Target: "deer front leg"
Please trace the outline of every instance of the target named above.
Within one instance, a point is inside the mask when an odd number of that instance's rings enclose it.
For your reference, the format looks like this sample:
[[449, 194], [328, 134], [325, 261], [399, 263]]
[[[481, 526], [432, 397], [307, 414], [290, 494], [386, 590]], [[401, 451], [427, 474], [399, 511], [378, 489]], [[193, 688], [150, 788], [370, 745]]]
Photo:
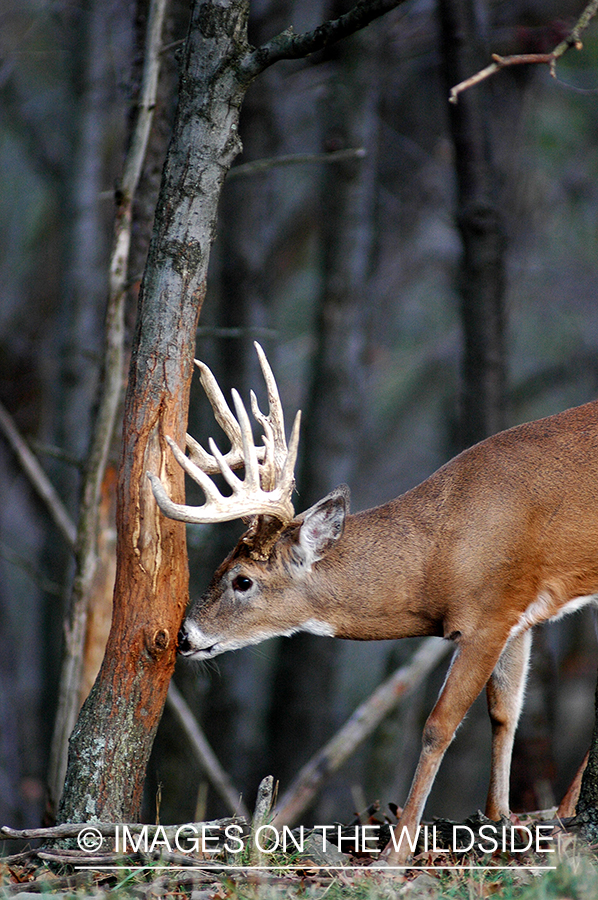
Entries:
[[382, 856], [387, 865], [404, 865], [414, 850], [425, 804], [444, 754], [462, 720], [490, 677], [501, 654], [506, 637], [498, 643], [495, 635], [478, 635], [475, 640], [466, 644], [463, 639], [454, 656], [448, 673], [438, 699], [425, 724], [422, 740], [422, 749], [413, 782], [401, 817]]
[[529, 630], [508, 641], [487, 684], [487, 696], [488, 708], [492, 726], [492, 750], [490, 782], [485, 814], [494, 821], [509, 815], [509, 784], [512, 752], [515, 733], [523, 702], [531, 645], [531, 631]]

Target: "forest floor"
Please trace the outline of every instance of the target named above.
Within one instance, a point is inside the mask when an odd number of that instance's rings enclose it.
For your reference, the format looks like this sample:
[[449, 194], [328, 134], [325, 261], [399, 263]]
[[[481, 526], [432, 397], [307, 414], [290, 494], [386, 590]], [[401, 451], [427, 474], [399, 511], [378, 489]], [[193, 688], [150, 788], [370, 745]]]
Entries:
[[[26, 900], [39, 895], [68, 900], [158, 900], [275, 900], [286, 897], [297, 900], [385, 900], [400, 898], [411, 900], [474, 900], [491, 897], [522, 900], [598, 900], [598, 847], [589, 847], [580, 838], [562, 830], [558, 824], [531, 819], [517, 820], [514, 840], [508, 826], [501, 836], [482, 818], [474, 817], [461, 824], [439, 821], [420, 834], [420, 843], [408, 869], [394, 870], [377, 867], [377, 852], [369, 853], [355, 829], [357, 843], [351, 848], [351, 826], [342, 827], [342, 852], [325, 838], [336, 834], [331, 825], [325, 833], [310, 832], [302, 852], [287, 853], [271, 848], [250, 852], [246, 847], [236, 860], [221, 847], [210, 851], [210, 858], [164, 851], [172, 842], [173, 831], [154, 826], [134, 838], [137, 850], [126, 857], [112, 853], [101, 858], [86, 851], [50, 847], [26, 850], [15, 856], [0, 858], [0, 900]], [[493, 853], [486, 852], [497, 838], [499, 846]], [[197, 829], [198, 825], [186, 825], [185, 829]], [[254, 837], [250, 830], [243, 835]]]

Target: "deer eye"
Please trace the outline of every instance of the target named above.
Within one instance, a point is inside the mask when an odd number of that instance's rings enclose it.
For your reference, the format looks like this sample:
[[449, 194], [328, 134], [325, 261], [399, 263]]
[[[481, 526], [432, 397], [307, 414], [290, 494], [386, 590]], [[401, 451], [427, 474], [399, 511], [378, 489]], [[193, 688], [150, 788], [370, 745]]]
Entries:
[[247, 592], [251, 588], [253, 583], [251, 579], [246, 576], [242, 575], [238, 575], [232, 580], [232, 585], [233, 589], [242, 593]]

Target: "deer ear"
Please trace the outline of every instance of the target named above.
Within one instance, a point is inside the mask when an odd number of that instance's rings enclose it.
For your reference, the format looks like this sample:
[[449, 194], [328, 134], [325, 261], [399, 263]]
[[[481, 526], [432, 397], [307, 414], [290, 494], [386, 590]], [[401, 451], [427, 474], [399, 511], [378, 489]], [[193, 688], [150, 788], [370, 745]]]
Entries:
[[302, 566], [309, 568], [326, 554], [342, 536], [349, 505], [350, 492], [346, 485], [341, 485], [332, 492], [302, 514], [297, 546], [298, 556]]

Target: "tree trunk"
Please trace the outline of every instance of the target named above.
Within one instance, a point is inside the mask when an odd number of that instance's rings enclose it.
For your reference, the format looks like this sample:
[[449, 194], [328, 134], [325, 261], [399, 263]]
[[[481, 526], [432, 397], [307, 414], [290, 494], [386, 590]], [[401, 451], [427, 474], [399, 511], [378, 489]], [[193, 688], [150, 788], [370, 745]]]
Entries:
[[577, 822], [582, 825], [584, 833], [593, 844], [598, 838], [598, 682], [595, 694], [595, 720], [591, 743], [587, 761], [581, 780], [581, 786], [576, 811]]
[[[454, 145], [457, 183], [457, 223], [461, 235], [463, 252], [459, 276], [464, 349], [462, 368], [462, 405], [460, 417], [460, 445], [466, 447], [505, 427], [506, 355], [505, 351], [504, 266], [504, 235], [495, 195], [495, 176], [491, 156], [491, 139], [483, 107], [489, 108], [486, 84], [461, 94], [458, 103], [450, 106], [450, 126]], [[480, 37], [479, 0], [439, 0], [443, 55], [447, 90], [481, 68], [485, 61]]]
[[246, 86], [235, 77], [235, 56], [244, 49], [249, 0], [232, 0], [221, 5], [194, 2], [181, 75], [178, 109], [157, 206], [154, 231], [140, 294], [139, 310], [125, 406], [124, 434], [117, 502], [117, 566], [112, 626], [102, 667], [71, 737], [66, 781], [58, 821], [138, 819], [147, 762], [175, 663], [176, 637], [188, 599], [188, 574], [184, 525], [160, 516], [145, 472], [154, 471], [167, 482], [175, 501], [183, 501], [183, 477], [164, 440], [167, 434], [184, 447], [195, 333], [205, 290], [210, 247], [215, 231], [217, 206], [224, 177], [239, 148], [237, 132], [239, 111]]

